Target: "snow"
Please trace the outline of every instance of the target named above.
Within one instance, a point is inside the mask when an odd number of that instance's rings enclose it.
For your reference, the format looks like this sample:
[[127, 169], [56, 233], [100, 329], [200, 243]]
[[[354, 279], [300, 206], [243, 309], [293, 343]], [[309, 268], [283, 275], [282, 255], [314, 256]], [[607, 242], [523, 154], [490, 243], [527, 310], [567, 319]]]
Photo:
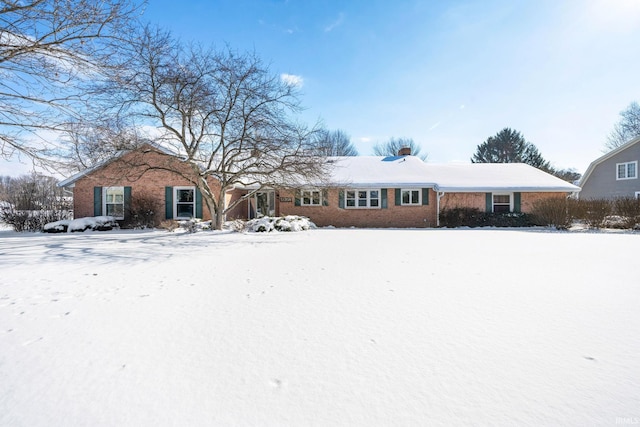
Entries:
[[640, 286], [637, 279], [638, 233], [554, 232], [544, 230], [316, 229], [298, 233], [170, 232], [117, 230], [100, 233], [58, 234], [0, 232], [0, 425], [15, 426], [323, 425], [342, 426], [433, 425], [614, 425], [619, 420], [640, 420]]
[[426, 163], [414, 156], [392, 156], [388, 157], [372, 156], [358, 156], [354, 157], [332, 157], [333, 166], [330, 181], [335, 185], [346, 185], [356, 187], [434, 187], [437, 191], [454, 192], [529, 191], [575, 192], [581, 189], [578, 187], [529, 165], [521, 163], [508, 163], [442, 164]]
[[109, 230], [114, 227], [117, 227], [118, 225], [113, 216], [98, 216], [94, 217], [86, 217], [70, 220], [61, 220], [45, 224], [43, 228], [44, 232], [82, 232], [88, 230]]

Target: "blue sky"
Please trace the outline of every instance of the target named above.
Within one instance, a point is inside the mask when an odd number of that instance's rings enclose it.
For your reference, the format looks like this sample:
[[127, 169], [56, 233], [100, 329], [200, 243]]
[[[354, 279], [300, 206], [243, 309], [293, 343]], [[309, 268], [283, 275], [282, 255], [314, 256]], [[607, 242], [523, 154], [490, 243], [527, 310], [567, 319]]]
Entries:
[[429, 162], [468, 162], [477, 145], [507, 126], [517, 130], [538, 147], [544, 157], [560, 168], [574, 168], [583, 173], [590, 162], [602, 154], [603, 145], [621, 110], [634, 100], [640, 101], [640, 56], [637, 49], [640, 38], [640, 0], [569, 0], [395, 1], [211, 0], [192, 1], [150, 0], [143, 19], [167, 28], [182, 40], [255, 51], [275, 73], [300, 77], [305, 122], [323, 121], [328, 128], [346, 130], [362, 155], [371, 154], [371, 146], [392, 137], [411, 137], [429, 153]]

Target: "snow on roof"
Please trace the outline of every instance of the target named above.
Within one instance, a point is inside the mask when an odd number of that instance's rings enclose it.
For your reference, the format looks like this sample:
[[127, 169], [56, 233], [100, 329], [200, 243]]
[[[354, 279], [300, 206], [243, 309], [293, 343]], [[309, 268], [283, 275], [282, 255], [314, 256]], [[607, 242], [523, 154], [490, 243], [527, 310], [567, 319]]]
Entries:
[[580, 188], [552, 175], [527, 164], [519, 163], [474, 163], [470, 164], [427, 164], [429, 172], [428, 180], [437, 180], [437, 190], [448, 192], [523, 191], [528, 192], [577, 192]]
[[426, 180], [427, 173], [426, 164], [416, 156], [390, 156], [386, 157], [376, 156], [350, 156], [348, 157], [334, 157], [329, 160], [333, 165], [331, 176], [332, 183], [352, 186], [371, 187], [394, 187], [398, 186], [415, 187], [432, 187], [436, 185], [436, 181], [430, 181]]
[[397, 156], [387, 157], [365, 156], [333, 158], [336, 166], [332, 172], [332, 183], [347, 184], [351, 186], [376, 187], [432, 187], [439, 191], [458, 192], [511, 191], [572, 192], [579, 191], [580, 188], [552, 175], [526, 164], [518, 163], [500, 163], [490, 164], [486, 163], [466, 164], [434, 164], [426, 163], [414, 156]]

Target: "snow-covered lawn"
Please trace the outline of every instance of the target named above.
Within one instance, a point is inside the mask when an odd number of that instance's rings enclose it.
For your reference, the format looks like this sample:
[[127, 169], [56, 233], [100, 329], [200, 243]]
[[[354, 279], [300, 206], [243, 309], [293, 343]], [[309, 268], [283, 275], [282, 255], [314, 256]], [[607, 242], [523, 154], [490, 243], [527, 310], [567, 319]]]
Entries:
[[640, 422], [640, 235], [636, 233], [567, 233], [525, 230], [390, 230], [320, 229], [297, 233], [215, 233], [177, 234], [164, 231], [119, 231], [53, 235], [0, 232], [0, 426], [275, 426], [518, 425], [607, 425]]

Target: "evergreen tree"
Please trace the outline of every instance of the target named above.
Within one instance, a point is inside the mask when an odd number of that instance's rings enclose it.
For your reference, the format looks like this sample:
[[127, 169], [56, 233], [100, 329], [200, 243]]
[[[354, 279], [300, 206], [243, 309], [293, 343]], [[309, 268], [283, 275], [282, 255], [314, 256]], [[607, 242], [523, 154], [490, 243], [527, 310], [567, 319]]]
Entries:
[[476, 151], [471, 159], [472, 163], [525, 163], [548, 172], [552, 172], [553, 170], [549, 162], [543, 158], [535, 145], [525, 140], [521, 133], [509, 128], [504, 128], [494, 136], [490, 137], [484, 142], [477, 146]]

